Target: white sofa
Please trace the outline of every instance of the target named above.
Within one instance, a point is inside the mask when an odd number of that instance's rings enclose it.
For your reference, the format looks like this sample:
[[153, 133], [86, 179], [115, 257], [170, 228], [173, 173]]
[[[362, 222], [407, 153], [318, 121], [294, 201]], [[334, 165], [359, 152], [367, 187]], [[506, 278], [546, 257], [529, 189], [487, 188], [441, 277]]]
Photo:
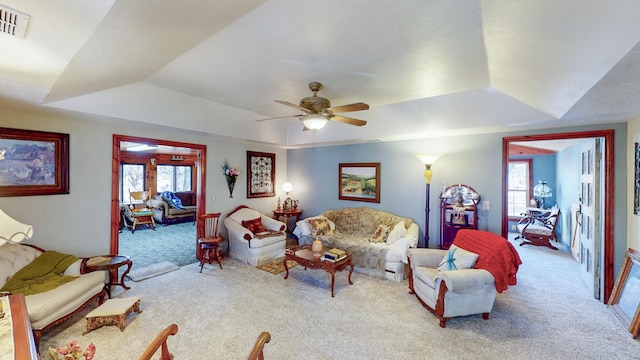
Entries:
[[[317, 235], [318, 239], [322, 241], [324, 248], [339, 248], [351, 252], [356, 272], [371, 276], [399, 282], [405, 280], [405, 266], [407, 262], [406, 249], [416, 247], [418, 237], [419, 227], [412, 219], [398, 216], [388, 212], [365, 207], [359, 208], [346, 208], [334, 210], [327, 210], [317, 216], [298, 221], [294, 230], [294, 235], [298, 236], [298, 244], [310, 244], [314, 241], [313, 227], [309, 224], [312, 220], [325, 218], [329, 220], [331, 229], [330, 233]], [[383, 241], [378, 243], [373, 243], [369, 240], [381, 224], [387, 224], [390, 231]]]
[[[272, 260], [276, 258], [284, 256], [284, 252], [286, 245], [286, 224], [262, 214], [255, 210], [242, 205], [229, 213], [225, 219], [224, 224], [228, 231], [229, 247], [229, 255], [233, 258], [237, 259], [244, 263], [255, 265]], [[266, 231], [259, 233], [254, 233], [242, 225], [242, 221], [248, 221], [257, 219], [261, 218], [261, 223]]]
[[[104, 271], [93, 272], [82, 274], [81, 268], [84, 259], [79, 259], [66, 269], [63, 275], [76, 276], [74, 280], [59, 286], [52, 290], [41, 293], [25, 296], [25, 300], [35, 338], [37, 344], [43, 332], [71, 317], [74, 313], [90, 303], [94, 299], [98, 298], [98, 303], [102, 303], [106, 294], [105, 287], [106, 275]], [[42, 254], [44, 250], [30, 245], [10, 244], [0, 245], [0, 289], [11, 276]]]

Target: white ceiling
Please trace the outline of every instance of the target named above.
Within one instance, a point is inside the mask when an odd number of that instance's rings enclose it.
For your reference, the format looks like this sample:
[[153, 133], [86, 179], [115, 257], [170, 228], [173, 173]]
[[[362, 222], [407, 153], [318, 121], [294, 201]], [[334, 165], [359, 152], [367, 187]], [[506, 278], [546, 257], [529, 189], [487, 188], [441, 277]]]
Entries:
[[[292, 0], [182, 0], [178, 1], [126, 0], [85, 1], [0, 0], [3, 4], [31, 15], [25, 39], [0, 34], [0, 97], [50, 107], [215, 134], [220, 136], [292, 147], [320, 144], [403, 139], [626, 121], [640, 116], [640, 1], [606, 1], [424, 0], [334, 0], [314, 1]], [[259, 122], [254, 120], [300, 113], [273, 101], [277, 99], [294, 103], [311, 94], [307, 83], [319, 80], [324, 86], [319, 95], [329, 98], [334, 106], [362, 101], [370, 105], [370, 110], [342, 114], [369, 121], [364, 128], [333, 122], [319, 132], [304, 131], [296, 118]]]

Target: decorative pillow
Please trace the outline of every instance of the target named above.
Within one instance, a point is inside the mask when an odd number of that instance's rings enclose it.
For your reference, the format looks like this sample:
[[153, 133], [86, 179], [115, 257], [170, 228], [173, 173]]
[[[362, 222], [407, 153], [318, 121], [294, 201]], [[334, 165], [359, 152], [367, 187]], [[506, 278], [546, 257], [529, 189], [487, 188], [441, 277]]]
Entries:
[[310, 225], [309, 221], [313, 219], [325, 219], [329, 223], [331, 234], [335, 229], [335, 224], [330, 220], [322, 215], [317, 215], [317, 216], [306, 218], [297, 222], [293, 232], [297, 237], [304, 236], [308, 236], [312, 235], [312, 229]]
[[385, 242], [386, 239], [389, 234], [390, 230], [390, 226], [384, 223], [380, 223], [374, 233], [371, 237], [370, 236], [369, 242], [374, 243], [380, 243]]
[[246, 228], [250, 231], [254, 233], [260, 233], [265, 231], [264, 227], [262, 225], [261, 218], [257, 218], [250, 220], [242, 221], [242, 226]]
[[402, 237], [406, 234], [406, 229], [404, 223], [404, 221], [399, 221], [393, 228], [389, 233], [387, 237], [386, 242], [387, 244], [391, 244], [393, 243]]
[[474, 253], [458, 247], [455, 245], [451, 245], [451, 246], [440, 263], [437, 269], [439, 271], [444, 271], [464, 269], [468, 269], [472, 268], [475, 264], [479, 256], [478, 254]]
[[325, 218], [316, 218], [312, 219], [307, 220], [311, 228], [311, 234], [314, 238], [319, 235], [333, 234], [329, 220]]

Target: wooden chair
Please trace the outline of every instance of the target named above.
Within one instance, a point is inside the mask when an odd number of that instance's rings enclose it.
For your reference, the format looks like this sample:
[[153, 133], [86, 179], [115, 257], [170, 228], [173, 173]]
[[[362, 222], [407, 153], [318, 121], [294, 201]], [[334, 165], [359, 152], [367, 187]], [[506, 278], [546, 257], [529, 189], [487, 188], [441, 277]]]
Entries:
[[152, 358], [159, 348], [161, 348], [161, 355], [160, 360], [171, 360], [175, 357], [168, 351], [167, 339], [169, 336], [174, 335], [178, 332], [178, 328], [177, 324], [171, 324], [158, 334], [149, 345], [141, 356], [140, 356], [139, 360], [148, 360], [152, 359]]
[[[131, 232], [134, 233], [137, 226], [140, 225], [146, 225], [150, 228], [154, 230], [156, 229], [155, 221], [153, 216], [154, 212], [154, 208], [148, 208], [147, 203], [150, 198], [151, 194], [151, 190], [145, 191], [131, 191], [129, 188], [130, 202], [131, 213], [132, 221]], [[136, 206], [142, 204], [142, 207], [138, 209]]]
[[271, 337], [269, 332], [262, 332], [259, 336], [248, 358], [248, 360], [264, 360], [264, 356], [263, 351], [264, 345], [270, 341]]
[[147, 207], [147, 201], [150, 200], [151, 196], [151, 188], [147, 191], [131, 191], [131, 189], [129, 189], [129, 194], [130, 200], [129, 204], [133, 207], [132, 210], [135, 210], [136, 206], [141, 204], [143, 209]]
[[556, 235], [555, 231], [560, 213], [559, 207], [556, 205], [551, 208], [550, 212], [541, 216], [533, 214], [525, 214], [523, 218], [519, 221], [517, 227], [520, 234], [515, 239], [523, 239], [519, 246], [528, 245], [545, 246], [554, 250], [558, 249], [549, 242], [556, 239]]
[[200, 260], [200, 271], [201, 273], [205, 262], [211, 264], [215, 259], [222, 270], [221, 259], [222, 255], [220, 254], [219, 245], [225, 239], [218, 234], [218, 230], [219, 220], [221, 213], [209, 213], [200, 216], [200, 220], [204, 222], [204, 236], [199, 239], [197, 243], [199, 248]]

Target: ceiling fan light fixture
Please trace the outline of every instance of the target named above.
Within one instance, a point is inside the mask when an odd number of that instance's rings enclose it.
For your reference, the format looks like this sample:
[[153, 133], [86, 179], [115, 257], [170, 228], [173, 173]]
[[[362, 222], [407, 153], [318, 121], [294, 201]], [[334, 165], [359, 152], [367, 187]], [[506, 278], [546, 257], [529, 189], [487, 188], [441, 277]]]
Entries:
[[302, 117], [301, 120], [306, 128], [312, 130], [318, 130], [323, 128], [327, 124], [328, 120], [325, 116], [319, 114], [313, 113], [312, 114], [308, 114]]

